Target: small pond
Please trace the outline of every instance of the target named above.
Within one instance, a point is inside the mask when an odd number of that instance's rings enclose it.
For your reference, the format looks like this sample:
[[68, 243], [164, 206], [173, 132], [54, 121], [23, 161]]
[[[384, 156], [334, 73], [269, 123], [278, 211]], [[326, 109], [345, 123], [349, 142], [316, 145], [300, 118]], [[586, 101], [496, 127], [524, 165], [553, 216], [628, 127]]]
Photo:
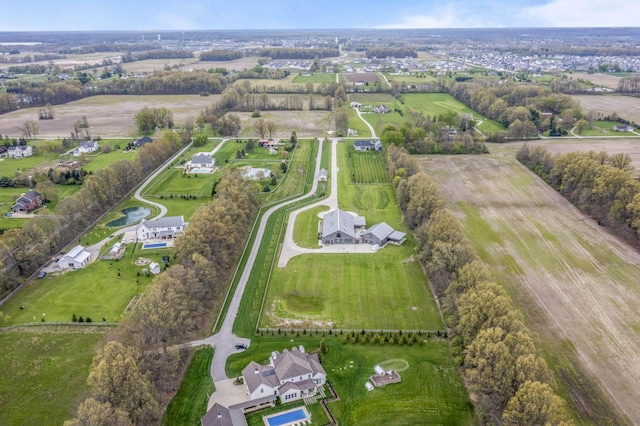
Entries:
[[145, 207], [141, 207], [130, 207], [125, 209], [121, 211], [124, 216], [112, 221], [108, 222], [107, 225], [109, 227], [118, 227], [135, 223], [140, 221], [146, 217], [151, 214], [151, 210]]

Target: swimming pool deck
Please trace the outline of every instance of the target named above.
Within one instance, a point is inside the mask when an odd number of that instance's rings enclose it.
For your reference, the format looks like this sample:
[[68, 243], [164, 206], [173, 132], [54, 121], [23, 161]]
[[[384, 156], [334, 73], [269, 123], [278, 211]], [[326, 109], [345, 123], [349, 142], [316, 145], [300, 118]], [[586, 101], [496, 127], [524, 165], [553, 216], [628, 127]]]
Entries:
[[[311, 424], [311, 416], [306, 407], [304, 406], [299, 406], [286, 411], [279, 412], [267, 416], [263, 416], [263, 421], [265, 426], [289, 426]], [[288, 413], [293, 413], [298, 411], [302, 411], [305, 417], [301, 418], [297, 418], [287, 422], [281, 423], [276, 421], [276, 422], [271, 423], [270, 420], [274, 420], [280, 417], [287, 417]]]

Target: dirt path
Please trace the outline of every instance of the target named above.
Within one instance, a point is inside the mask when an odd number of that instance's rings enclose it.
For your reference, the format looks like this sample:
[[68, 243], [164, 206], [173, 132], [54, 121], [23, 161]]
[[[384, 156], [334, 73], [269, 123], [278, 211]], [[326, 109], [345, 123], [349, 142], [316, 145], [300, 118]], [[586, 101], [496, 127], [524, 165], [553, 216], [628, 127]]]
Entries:
[[516, 287], [520, 286], [536, 303], [545, 320], [537, 323], [543, 336], [548, 328], [558, 337], [572, 341], [582, 369], [594, 376], [609, 399], [636, 424], [640, 424], [640, 292], [638, 281], [640, 274], [640, 255], [633, 249], [607, 233], [593, 221], [587, 218], [556, 192], [514, 160], [513, 154], [504, 150], [491, 156], [426, 157], [420, 160], [424, 170], [440, 184], [453, 209], [463, 222], [469, 234], [481, 251], [481, 257], [488, 264], [496, 277], [501, 276]]

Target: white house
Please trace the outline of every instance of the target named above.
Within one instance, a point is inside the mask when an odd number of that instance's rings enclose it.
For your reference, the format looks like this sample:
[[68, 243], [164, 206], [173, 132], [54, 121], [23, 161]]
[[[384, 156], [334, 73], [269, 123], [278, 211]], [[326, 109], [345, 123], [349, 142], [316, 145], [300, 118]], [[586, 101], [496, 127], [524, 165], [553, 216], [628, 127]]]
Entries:
[[91, 258], [91, 254], [87, 251], [81, 245], [77, 245], [62, 257], [58, 262], [58, 267], [61, 269], [68, 269], [66, 268], [78, 269], [82, 268], [88, 264]]
[[281, 353], [273, 351], [268, 365], [262, 365], [252, 361], [242, 372], [244, 380], [245, 390], [252, 400], [271, 395], [278, 395], [282, 402], [293, 401], [317, 394], [319, 388], [326, 384], [326, 373], [319, 361], [317, 354], [306, 354], [304, 346], [294, 347], [291, 351], [285, 350]]
[[374, 150], [379, 152], [382, 148], [382, 143], [378, 140], [356, 140], [353, 146], [356, 151], [367, 151]]
[[325, 182], [328, 180], [328, 172], [326, 169], [322, 168], [323, 169], [320, 169], [318, 176], [318, 181]]
[[78, 148], [73, 151], [73, 155], [76, 156], [83, 154], [91, 153], [96, 151], [100, 148], [99, 147], [98, 143], [95, 141], [87, 141], [89, 142], [84, 142], [79, 144]]
[[29, 157], [33, 155], [32, 147], [27, 145], [21, 145], [17, 146], [8, 147], [7, 152], [7, 158], [18, 158]]
[[148, 221], [144, 220], [143, 219], [136, 229], [136, 233], [138, 240], [157, 239], [157, 238], [168, 239], [174, 238], [183, 233], [186, 228], [187, 224], [184, 220], [184, 216], [170, 216]]

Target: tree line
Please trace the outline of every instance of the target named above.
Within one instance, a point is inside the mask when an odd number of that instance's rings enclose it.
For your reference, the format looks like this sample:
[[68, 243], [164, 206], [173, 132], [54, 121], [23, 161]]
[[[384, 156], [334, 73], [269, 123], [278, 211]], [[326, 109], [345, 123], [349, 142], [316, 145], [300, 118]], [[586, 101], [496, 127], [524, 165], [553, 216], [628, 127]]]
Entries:
[[264, 48], [257, 51], [258, 56], [264, 57], [268, 57], [272, 59], [294, 59], [311, 60], [317, 57], [319, 58], [336, 57], [340, 55], [339, 49], [335, 48]]
[[218, 50], [213, 50], [201, 52], [199, 56], [200, 61], [229, 61], [239, 59], [245, 56], [242, 51], [238, 51], [221, 49], [216, 49]]
[[0, 294], [6, 295], [48, 261], [51, 256], [73, 241], [98, 218], [116, 204], [149, 174], [165, 161], [182, 146], [179, 135], [171, 131], [162, 133], [157, 140], [142, 147], [134, 160], [122, 160], [114, 163], [85, 177], [82, 188], [73, 195], [64, 198], [58, 204], [55, 215], [43, 217], [36, 216], [28, 221], [23, 228], [5, 230], [0, 237], [0, 260], [3, 270], [0, 280]]
[[619, 153], [610, 155], [605, 152], [573, 152], [562, 155], [552, 155], [544, 148], [539, 146], [535, 147], [524, 145], [517, 153], [516, 159], [541, 177], [579, 209], [593, 218], [601, 225], [608, 227], [618, 236], [635, 244], [640, 244], [640, 182], [631, 175], [631, 159], [627, 153]]
[[457, 362], [463, 367], [469, 391], [477, 396], [477, 404], [484, 422], [511, 425], [534, 424], [569, 424], [564, 401], [553, 391], [551, 374], [544, 360], [540, 357], [522, 317], [504, 289], [493, 281], [489, 273], [477, 258], [461, 226], [452, 212], [445, 207], [445, 201], [437, 185], [420, 170], [417, 161], [401, 148], [391, 146], [386, 149], [386, 162], [406, 223], [415, 234], [418, 247], [416, 257], [426, 269], [434, 294], [440, 302], [445, 322], [453, 328], [452, 349]]
[[133, 311], [125, 316], [95, 356], [88, 379], [91, 394], [78, 407], [75, 419], [65, 422], [66, 426], [94, 424], [125, 425], [159, 424], [165, 408], [180, 383], [180, 368], [189, 362], [192, 351], [176, 349], [178, 345], [197, 338], [209, 322], [213, 310], [220, 307], [235, 265], [244, 246], [257, 210], [257, 203], [247, 182], [236, 172], [225, 171], [217, 186], [215, 198], [209, 203], [200, 207], [192, 216], [188, 228], [175, 242], [175, 264], [156, 277]]
[[[19, 56], [8, 56], [0, 55], [0, 63], [27, 63], [36, 62], [57, 60], [66, 58], [65, 55], [50, 53], [42, 53], [38, 54]], [[18, 72], [16, 71], [12, 71], [10, 66], [9, 72]]]
[[156, 49], [154, 50], [148, 50], [134, 53], [130, 52], [122, 56], [122, 62], [125, 63], [138, 61], [152, 59], [170, 59], [189, 58], [193, 58], [194, 56], [192, 52], [187, 50], [157, 49]]

